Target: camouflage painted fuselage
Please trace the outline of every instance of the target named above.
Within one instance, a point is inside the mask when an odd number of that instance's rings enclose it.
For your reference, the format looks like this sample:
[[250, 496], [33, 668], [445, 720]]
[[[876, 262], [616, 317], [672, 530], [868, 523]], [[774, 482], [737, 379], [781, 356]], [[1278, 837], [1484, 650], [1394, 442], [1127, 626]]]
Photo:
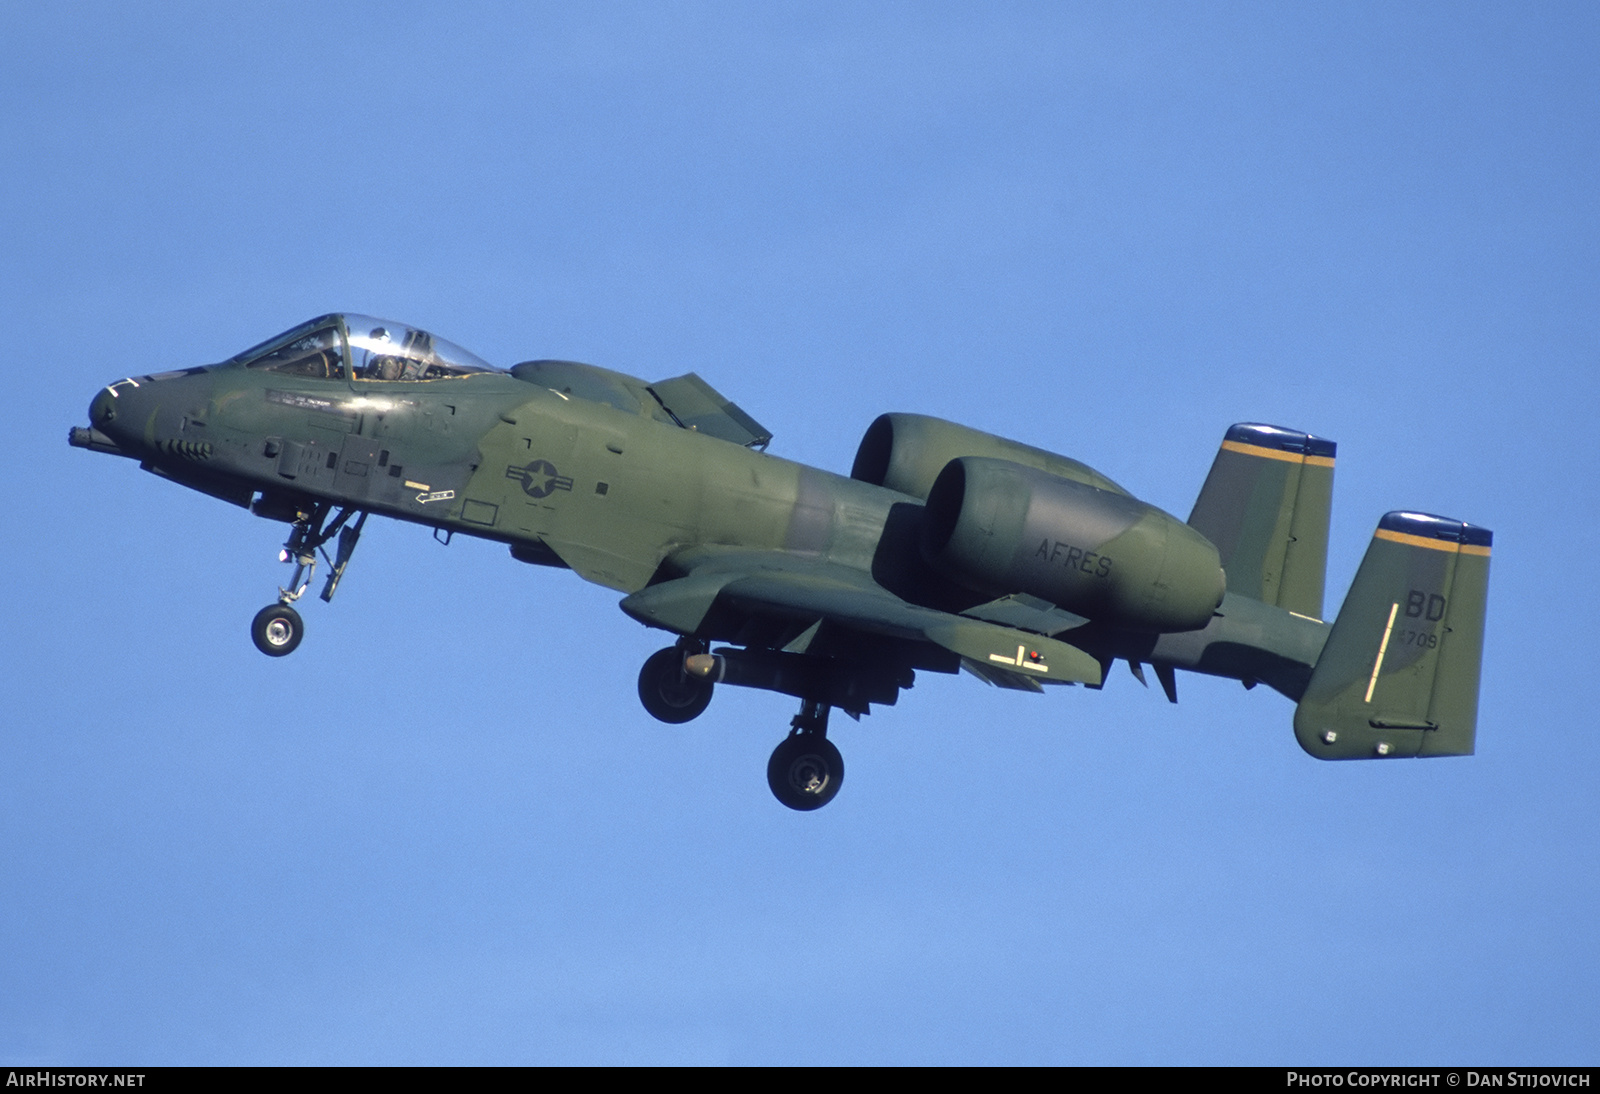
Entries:
[[323, 317], [227, 364], [117, 381], [93, 398], [89, 429], [74, 429], [72, 444], [134, 458], [148, 471], [296, 526], [334, 506], [507, 543], [517, 560], [565, 568], [626, 595], [621, 607], [637, 620], [704, 644], [719, 640], [744, 648], [727, 679], [865, 713], [869, 703], [890, 703], [918, 669], [952, 672], [964, 666], [991, 683], [1035, 692], [1045, 683], [1101, 684], [1114, 659], [1151, 665], [1175, 702], [1174, 668], [1264, 683], [1300, 703], [1296, 734], [1309, 753], [1329, 758], [1471, 752], [1490, 537], [1485, 529], [1415, 513], [1385, 516], [1336, 627], [1321, 620], [1333, 443], [1272, 426], [1234, 426], [1187, 523], [1139, 500], [1099, 472], [1065, 457], [927, 417], [885, 414], [870, 427], [849, 478], [766, 454], [767, 431], [692, 374], [653, 384], [586, 364], [539, 360], [503, 373], [410, 329], [402, 347], [378, 320]]
[[[101, 392], [90, 409], [93, 426], [149, 470], [274, 517], [322, 500], [509, 544], [523, 561], [568, 566], [585, 578], [628, 594], [679, 574], [678, 557], [718, 549], [800, 556], [855, 571], [910, 603], [957, 613], [993, 600], [999, 588], [941, 573], [924, 558], [924, 498], [803, 465], [678, 424], [639, 380], [590, 366], [536, 361], [505, 374], [483, 373], [417, 384], [310, 379], [224, 366], [137, 378]], [[1072, 463], [1073, 488], [1118, 507], [1118, 519], [1079, 524], [1063, 539], [1028, 528], [1024, 548], [1009, 552], [1004, 565], [1070, 577], [1083, 604], [1096, 604], [1122, 577], [1158, 565], [1161, 544], [1151, 545], [1151, 528], [1185, 527], [1084, 466]], [[1111, 656], [1129, 640], [1128, 627], [1099, 626], [1095, 652]], [[1221, 579], [1203, 606], [1202, 618], [1211, 616]]]

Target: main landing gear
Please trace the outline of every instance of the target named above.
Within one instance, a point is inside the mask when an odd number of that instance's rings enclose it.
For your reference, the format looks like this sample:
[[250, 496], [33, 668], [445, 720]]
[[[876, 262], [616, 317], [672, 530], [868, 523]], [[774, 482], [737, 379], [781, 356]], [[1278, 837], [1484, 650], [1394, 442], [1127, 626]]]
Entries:
[[767, 770], [769, 786], [780, 803], [794, 810], [811, 811], [824, 806], [836, 796], [842, 784], [844, 768], [841, 752], [825, 737], [829, 710], [827, 705], [812, 701], [804, 701], [799, 714], [793, 719], [791, 732], [772, 753]]
[[686, 657], [704, 653], [704, 645], [685, 638], [676, 646], [660, 650], [646, 660], [639, 675], [638, 694], [645, 709], [652, 717], [669, 724], [687, 723], [702, 714], [710, 703], [715, 688], [712, 680], [688, 672], [685, 667]]
[[[314, 576], [318, 552], [329, 563], [330, 571], [320, 599], [331, 601], [358, 541], [368, 513], [342, 507], [329, 519], [332, 506], [320, 501], [307, 510], [295, 510], [289, 535], [279, 556], [281, 562], [294, 562], [295, 570], [288, 588], [280, 587], [278, 601], [257, 613], [251, 624], [251, 637], [257, 648], [267, 656], [282, 657], [294, 651], [304, 637], [304, 624], [299, 614], [291, 605], [304, 594]], [[334, 557], [330, 559], [322, 546], [337, 534], [338, 540]]]
[[[838, 794], [845, 771], [841, 753], [826, 737], [830, 705], [817, 700], [804, 700], [800, 711], [791, 722], [791, 731], [772, 753], [767, 769], [769, 786], [780, 803], [799, 812], [819, 809]], [[692, 639], [681, 639], [677, 645], [658, 651], [646, 660], [639, 675], [638, 693], [648, 714], [668, 724], [685, 724], [705, 712], [711, 700], [716, 680], [726, 671], [721, 656], [707, 655], [705, 644]]]

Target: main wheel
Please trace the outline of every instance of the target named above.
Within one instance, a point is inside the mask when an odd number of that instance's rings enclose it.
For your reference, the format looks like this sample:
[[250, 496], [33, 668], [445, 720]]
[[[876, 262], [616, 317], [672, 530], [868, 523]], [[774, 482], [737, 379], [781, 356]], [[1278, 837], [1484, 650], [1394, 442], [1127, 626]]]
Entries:
[[819, 808], [831, 801], [839, 791], [844, 773], [842, 755], [830, 741], [816, 733], [795, 733], [783, 740], [773, 752], [768, 765], [769, 786], [780, 803], [794, 810], [807, 811]]
[[295, 650], [303, 639], [304, 627], [301, 617], [292, 607], [281, 603], [271, 605], [258, 612], [251, 625], [252, 640], [258, 649], [265, 654], [275, 657], [285, 656]]
[[692, 720], [704, 712], [711, 700], [714, 687], [713, 682], [687, 674], [683, 668], [684, 651], [675, 647], [659, 650], [646, 660], [639, 675], [638, 691], [641, 702], [648, 713], [658, 720], [671, 724], [681, 724]]

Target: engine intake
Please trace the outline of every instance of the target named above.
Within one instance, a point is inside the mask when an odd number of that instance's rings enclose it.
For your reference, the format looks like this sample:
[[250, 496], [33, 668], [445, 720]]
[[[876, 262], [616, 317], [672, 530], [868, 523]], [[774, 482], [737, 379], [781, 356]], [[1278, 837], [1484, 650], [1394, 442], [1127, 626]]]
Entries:
[[1210, 541], [1169, 514], [1131, 497], [1000, 459], [965, 457], [948, 462], [936, 479], [927, 497], [923, 549], [927, 561], [946, 576], [978, 591], [998, 596], [1021, 593], [1040, 597], [1080, 615], [1157, 633], [1204, 628], [1222, 599], [1226, 585], [1217, 549]]

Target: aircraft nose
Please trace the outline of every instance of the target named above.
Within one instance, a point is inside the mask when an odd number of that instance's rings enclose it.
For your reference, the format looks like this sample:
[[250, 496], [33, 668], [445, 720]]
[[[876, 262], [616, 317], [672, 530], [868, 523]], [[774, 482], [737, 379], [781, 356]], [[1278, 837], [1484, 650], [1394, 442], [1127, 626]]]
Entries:
[[154, 424], [153, 416], [160, 408], [160, 402], [152, 399], [152, 390], [147, 378], [119, 380], [108, 385], [95, 395], [89, 406], [90, 428], [98, 431], [126, 451], [136, 450], [145, 439], [145, 435]]
[[[91, 401], [88, 413], [90, 428], [73, 427], [69, 430], [68, 441], [70, 445], [95, 451], [119, 455], [131, 455], [130, 440], [127, 434], [130, 426], [137, 426], [138, 414], [129, 412], [126, 398], [119, 397], [131, 389], [131, 381], [121, 381], [100, 390]], [[124, 389], [118, 392], [119, 385]]]
[[116, 418], [116, 399], [109, 387], [100, 390], [91, 402], [88, 415], [91, 426], [102, 429]]

